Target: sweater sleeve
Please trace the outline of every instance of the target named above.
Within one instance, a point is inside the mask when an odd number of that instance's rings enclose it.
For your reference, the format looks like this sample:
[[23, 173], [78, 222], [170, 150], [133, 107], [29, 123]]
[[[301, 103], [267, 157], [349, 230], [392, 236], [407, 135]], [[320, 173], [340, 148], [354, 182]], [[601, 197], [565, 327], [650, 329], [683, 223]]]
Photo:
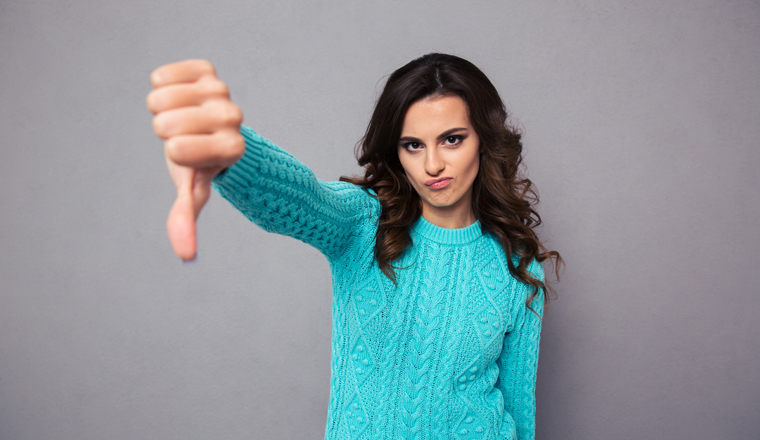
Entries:
[[249, 219], [267, 231], [294, 237], [316, 248], [331, 260], [337, 257], [346, 247], [354, 233], [353, 229], [372, 207], [371, 198], [363, 189], [346, 182], [325, 182], [316, 178], [311, 170], [291, 155], [247, 127], [243, 126], [241, 132], [245, 139], [246, 149], [243, 157], [235, 164], [216, 177], [213, 182], [215, 189]]
[[[543, 293], [537, 294], [531, 304], [532, 310], [525, 305], [526, 296], [531, 293], [531, 286], [517, 282], [519, 286], [517, 297], [519, 301], [515, 324], [512, 331], [506, 334], [502, 350], [498, 360], [499, 371], [499, 378], [495, 386], [501, 390], [504, 400], [504, 408], [514, 422], [517, 440], [533, 440], [535, 436], [535, 389], [541, 322], [541, 317], [543, 313]], [[544, 277], [543, 267], [535, 260], [529, 268], [530, 272], [543, 281]], [[509, 423], [509, 417], [505, 415], [506, 422]]]

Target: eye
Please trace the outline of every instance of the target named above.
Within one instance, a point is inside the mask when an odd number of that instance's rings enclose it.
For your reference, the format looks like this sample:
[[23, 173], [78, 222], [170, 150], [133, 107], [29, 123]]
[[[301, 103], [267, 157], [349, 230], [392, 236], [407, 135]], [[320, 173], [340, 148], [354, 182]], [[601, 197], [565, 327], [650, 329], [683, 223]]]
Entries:
[[422, 148], [422, 144], [418, 142], [409, 142], [404, 144], [403, 145], [404, 148], [410, 151], [414, 151], [418, 150]]
[[447, 137], [444, 142], [447, 145], [456, 145], [460, 143], [464, 138], [463, 136], [459, 136], [453, 135]]

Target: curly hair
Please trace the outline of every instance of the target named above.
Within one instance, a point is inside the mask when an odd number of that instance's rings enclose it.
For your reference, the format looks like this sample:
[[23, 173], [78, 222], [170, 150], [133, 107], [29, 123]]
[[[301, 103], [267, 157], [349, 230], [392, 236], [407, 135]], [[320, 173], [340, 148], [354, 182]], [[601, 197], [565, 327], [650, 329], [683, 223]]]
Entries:
[[[391, 74], [378, 100], [364, 136], [357, 145], [357, 161], [366, 170], [363, 177], [343, 176], [339, 179], [374, 191], [381, 205], [374, 254], [381, 271], [395, 283], [396, 278], [393, 264], [412, 243], [410, 228], [422, 215], [422, 201], [410, 183], [398, 157], [398, 143], [407, 111], [412, 104], [426, 98], [444, 96], [459, 96], [466, 103], [470, 120], [480, 140], [479, 153], [480, 168], [473, 184], [472, 209], [484, 232], [490, 232], [499, 240], [506, 254], [510, 273], [518, 280], [533, 287], [533, 291], [525, 303], [529, 306], [541, 289], [551, 289], [548, 284], [534, 277], [527, 269], [532, 260], [543, 261], [553, 259], [556, 276], [563, 262], [558, 252], [548, 251], [538, 239], [534, 229], [542, 222], [534, 207], [539, 201], [531, 181], [521, 173], [522, 147], [520, 132], [509, 124], [507, 111], [496, 89], [483, 72], [467, 60], [451, 55], [431, 53], [411, 61]], [[544, 295], [544, 301], [548, 305], [549, 295]], [[516, 265], [513, 256], [518, 260]]]

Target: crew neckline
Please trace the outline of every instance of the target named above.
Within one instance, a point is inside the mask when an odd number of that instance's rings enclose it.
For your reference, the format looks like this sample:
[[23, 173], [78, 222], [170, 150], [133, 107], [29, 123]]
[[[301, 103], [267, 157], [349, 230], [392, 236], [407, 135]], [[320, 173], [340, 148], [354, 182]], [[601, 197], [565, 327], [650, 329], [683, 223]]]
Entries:
[[476, 240], [483, 235], [479, 220], [477, 220], [471, 225], [463, 228], [451, 229], [437, 226], [427, 221], [424, 217], [420, 216], [418, 220], [413, 224], [412, 229], [413, 232], [438, 243], [449, 244], [465, 244]]

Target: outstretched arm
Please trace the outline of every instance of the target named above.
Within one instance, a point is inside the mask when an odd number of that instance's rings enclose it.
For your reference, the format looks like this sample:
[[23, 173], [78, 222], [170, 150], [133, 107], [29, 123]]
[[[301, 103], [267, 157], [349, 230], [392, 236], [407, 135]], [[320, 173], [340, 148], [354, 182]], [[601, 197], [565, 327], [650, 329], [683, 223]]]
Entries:
[[349, 243], [355, 228], [372, 208], [370, 198], [363, 190], [344, 182], [325, 182], [316, 178], [310, 169], [291, 155], [244, 125], [241, 130], [245, 140], [246, 152], [237, 163], [216, 177], [213, 183], [215, 188], [249, 219], [268, 231], [290, 236], [314, 246], [330, 259], [339, 256]]
[[197, 254], [196, 219], [209, 197], [212, 181], [219, 192], [249, 218], [266, 230], [291, 236], [311, 244], [332, 260], [345, 249], [360, 218], [366, 217], [373, 204], [364, 191], [348, 183], [321, 181], [302, 163], [249, 128], [241, 127], [242, 112], [230, 99], [227, 86], [218, 79], [212, 64], [203, 60], [189, 60], [162, 66], [150, 75], [154, 89], [147, 97], [148, 108], [155, 114], [153, 122], [155, 133], [165, 140], [164, 147], [167, 164], [178, 194], [167, 221], [168, 234], [176, 254], [183, 260], [193, 260]]

